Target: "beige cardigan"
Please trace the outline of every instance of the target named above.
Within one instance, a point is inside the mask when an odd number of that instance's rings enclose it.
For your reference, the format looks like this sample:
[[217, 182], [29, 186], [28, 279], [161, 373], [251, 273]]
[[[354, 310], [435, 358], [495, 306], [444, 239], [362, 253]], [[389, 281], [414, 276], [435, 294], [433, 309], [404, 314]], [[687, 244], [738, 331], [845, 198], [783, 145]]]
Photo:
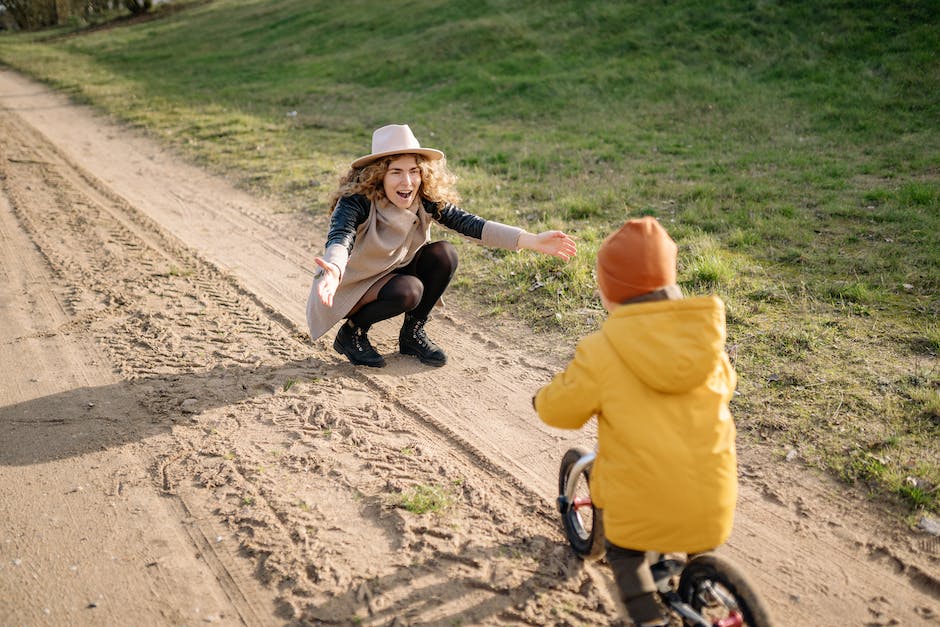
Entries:
[[[339, 267], [340, 283], [334, 296], [332, 308], [323, 304], [317, 292], [320, 272], [315, 276], [307, 301], [306, 315], [311, 339], [318, 339], [345, 317], [374, 283], [412, 260], [419, 249], [430, 241], [430, 227], [433, 217], [425, 211], [419, 197], [409, 209], [401, 209], [387, 201], [373, 202], [368, 218], [358, 227], [351, 255], [341, 244], [333, 244], [325, 252], [322, 259]], [[517, 250], [519, 237], [524, 231], [520, 228], [486, 220], [480, 240], [466, 238], [487, 247]]]

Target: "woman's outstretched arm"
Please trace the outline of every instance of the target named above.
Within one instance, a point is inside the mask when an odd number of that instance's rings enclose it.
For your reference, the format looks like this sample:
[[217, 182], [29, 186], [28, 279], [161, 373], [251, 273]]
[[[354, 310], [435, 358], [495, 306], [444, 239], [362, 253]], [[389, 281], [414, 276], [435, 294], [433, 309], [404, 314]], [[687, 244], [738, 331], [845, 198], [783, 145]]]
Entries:
[[567, 261], [576, 254], [576, 245], [573, 238], [561, 231], [555, 230], [534, 234], [524, 232], [519, 236], [518, 245], [519, 249], [527, 249], [561, 258]]

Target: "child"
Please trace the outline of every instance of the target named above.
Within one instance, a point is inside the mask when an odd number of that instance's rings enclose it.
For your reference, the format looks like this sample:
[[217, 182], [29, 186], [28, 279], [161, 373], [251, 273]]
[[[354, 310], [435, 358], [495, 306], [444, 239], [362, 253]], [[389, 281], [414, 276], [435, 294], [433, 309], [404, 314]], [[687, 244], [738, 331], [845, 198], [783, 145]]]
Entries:
[[716, 548], [730, 535], [737, 493], [735, 428], [728, 406], [736, 384], [736, 375], [725, 352], [725, 322], [723, 302], [713, 295], [684, 299], [676, 281], [677, 246], [653, 217], [630, 220], [605, 240], [597, 253], [597, 275], [601, 301], [610, 314], [599, 331], [580, 340], [573, 361], [535, 396], [534, 403], [541, 420], [554, 427], [577, 429], [593, 416], [598, 418], [598, 450], [591, 476], [592, 501], [602, 511], [607, 543], [607, 554], [626, 610], [636, 625], [668, 625], [645, 555], [645, 551], [696, 553]]

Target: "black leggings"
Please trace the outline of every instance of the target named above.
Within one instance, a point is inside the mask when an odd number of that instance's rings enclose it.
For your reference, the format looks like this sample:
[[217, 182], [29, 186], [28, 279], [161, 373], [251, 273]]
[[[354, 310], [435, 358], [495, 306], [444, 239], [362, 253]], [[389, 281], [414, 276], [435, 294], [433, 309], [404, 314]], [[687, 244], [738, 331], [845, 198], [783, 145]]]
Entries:
[[456, 270], [458, 261], [456, 250], [453, 245], [445, 241], [438, 241], [423, 246], [408, 265], [394, 271], [394, 275], [378, 292], [376, 300], [363, 306], [349, 318], [356, 326], [368, 329], [372, 324], [406, 312], [419, 319], [426, 319], [435, 304], [447, 288]]

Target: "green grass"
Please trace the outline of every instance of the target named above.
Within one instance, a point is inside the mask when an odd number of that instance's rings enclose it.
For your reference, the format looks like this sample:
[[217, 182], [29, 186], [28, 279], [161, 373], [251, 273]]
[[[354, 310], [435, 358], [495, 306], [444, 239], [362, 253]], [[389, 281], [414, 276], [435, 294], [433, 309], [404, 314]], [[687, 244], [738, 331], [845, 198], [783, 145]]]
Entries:
[[604, 316], [595, 298], [594, 261], [599, 242], [628, 216], [655, 215], [680, 244], [680, 282], [687, 293], [717, 292], [728, 304], [729, 340], [742, 383], [733, 407], [743, 438], [799, 448], [803, 459], [910, 507], [940, 511], [940, 426], [936, 423], [940, 296], [940, 5], [928, 1], [799, 3], [686, 0], [674, 3], [577, 1], [410, 2], [406, 8], [364, 0], [342, 3], [214, 0], [138, 24], [84, 32], [73, 28], [0, 36], [0, 60], [139, 127], [248, 189], [273, 196], [288, 210], [325, 214], [325, 202], [342, 168], [368, 150], [372, 128], [391, 122], [408, 122], [424, 144], [444, 150], [459, 177], [466, 210], [533, 230], [564, 228], [579, 239], [579, 256], [572, 263], [463, 245], [456, 289], [475, 296], [483, 311], [519, 315], [537, 328], [559, 329], [574, 337], [594, 328]]
[[418, 485], [401, 494], [399, 498], [399, 505], [411, 513], [419, 515], [430, 513], [441, 513], [453, 504], [453, 495], [441, 486], [425, 485]]

